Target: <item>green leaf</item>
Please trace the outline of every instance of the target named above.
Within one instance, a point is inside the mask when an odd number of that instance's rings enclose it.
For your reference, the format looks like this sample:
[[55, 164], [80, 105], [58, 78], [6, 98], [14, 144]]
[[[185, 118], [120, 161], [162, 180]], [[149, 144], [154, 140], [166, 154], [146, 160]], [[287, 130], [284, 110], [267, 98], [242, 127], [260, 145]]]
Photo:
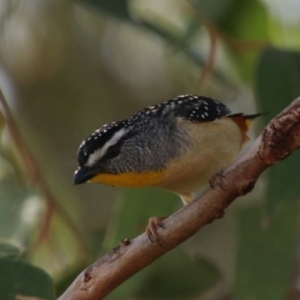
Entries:
[[28, 191], [23, 187], [21, 186], [10, 172], [8, 172], [0, 179], [0, 208], [1, 206], [0, 215], [0, 237], [8, 239], [15, 234], [18, 230], [18, 228], [22, 228], [22, 219], [20, 218], [20, 214], [24, 201], [28, 195]]
[[[296, 152], [284, 161], [268, 170], [268, 186], [266, 194], [266, 206], [255, 209], [248, 209], [241, 214], [240, 223], [240, 247], [238, 255], [236, 277], [236, 299], [269, 299], [276, 300], [289, 298], [287, 294], [294, 267], [297, 231], [298, 210], [296, 200], [299, 196], [300, 191], [299, 182], [300, 178], [296, 167], [300, 162], [300, 153]], [[264, 117], [269, 121], [281, 111], [296, 97], [300, 94], [300, 53], [291, 52], [270, 48], [263, 52], [259, 61], [256, 78], [257, 93], [258, 99], [263, 111], [270, 112]]]
[[200, 9], [201, 13], [212, 22], [217, 22], [223, 18], [228, 12], [228, 11], [234, 2], [234, 0], [209, 0], [211, 1], [203, 0], [194, 0], [195, 5]]
[[181, 43], [186, 46], [190, 40], [198, 33], [203, 24], [201, 18], [201, 16], [205, 17], [210, 22], [215, 24], [219, 20], [226, 15], [228, 9], [231, 5], [234, 0], [209, 0], [211, 1], [203, 0], [194, 0], [193, 2], [197, 11], [199, 11], [199, 13], [187, 20], [186, 29], [184, 34], [181, 39]]
[[258, 0], [243, 0], [245, 1], [234, 0], [231, 5], [226, 16], [223, 20], [221, 25], [224, 30], [231, 35], [239, 39], [246, 40], [257, 40], [266, 39], [269, 37], [268, 30], [268, 14], [266, 9], [264, 5]]
[[266, 116], [268, 121], [270, 120], [291, 102], [300, 94], [300, 53], [298, 52], [285, 51], [274, 48], [268, 48], [262, 53], [258, 64], [256, 80], [257, 92], [258, 100], [263, 109], [268, 109], [271, 113]]
[[53, 300], [55, 299], [54, 290], [53, 284], [51, 278], [42, 270], [26, 263], [14, 261], [10, 260], [0, 259], [0, 283], [1, 299], [9, 300], [24, 299], [27, 297], [31, 297], [34, 299]]
[[94, 6], [99, 8], [105, 12], [110, 14], [116, 17], [127, 20], [130, 19], [130, 15], [128, 7], [128, 1], [126, 0], [89, 0], [84, 3], [89, 3], [93, 5]]
[[[284, 51], [273, 48], [271, 48], [264, 51], [261, 56], [258, 66], [256, 83], [257, 89], [257, 97], [263, 111], [270, 112], [265, 117], [268, 122], [286, 107], [293, 100], [300, 95], [300, 53]], [[268, 172], [269, 182], [267, 194], [267, 211], [272, 212], [282, 204], [295, 199], [300, 193], [300, 175], [296, 166], [300, 165], [300, 153], [296, 152], [281, 163], [271, 168]]]
[[262, 219], [262, 211], [261, 207], [247, 209], [240, 213], [239, 217], [240, 239], [239, 251], [237, 257], [236, 270], [235, 299], [244, 300], [250, 299], [261, 300], [271, 299], [276, 300], [288, 299], [288, 294], [294, 267], [296, 243], [297, 243], [297, 232], [298, 206], [296, 202], [289, 202], [284, 207], [268, 225], [268, 220]]
[[24, 249], [23, 248], [12, 243], [8, 241], [0, 239], [0, 259], [16, 259], [20, 258], [24, 251]]
[[[240, 75], [246, 80], [252, 83], [253, 79], [255, 75], [257, 59], [261, 51], [261, 47], [269, 41], [268, 22], [268, 14], [266, 9], [262, 2], [258, 0], [243, 0], [245, 1], [234, 0], [226, 16], [221, 22], [220, 27], [225, 31], [228, 36], [234, 38], [227, 41], [227, 42], [232, 41], [228, 44], [234, 46], [233, 50], [242, 49], [245, 51], [233, 52], [232, 58], [235, 62], [235, 66]], [[261, 43], [262, 46], [258, 46], [257, 42]]]
[[200, 257], [193, 259], [189, 258], [184, 252], [177, 248], [169, 252], [164, 256], [150, 266], [147, 278], [139, 288], [138, 292], [135, 294], [141, 299], [155, 299], [159, 300], [178, 299], [185, 299], [189, 297], [194, 297], [202, 293], [215, 284], [220, 278], [220, 274], [214, 265], [208, 261]]

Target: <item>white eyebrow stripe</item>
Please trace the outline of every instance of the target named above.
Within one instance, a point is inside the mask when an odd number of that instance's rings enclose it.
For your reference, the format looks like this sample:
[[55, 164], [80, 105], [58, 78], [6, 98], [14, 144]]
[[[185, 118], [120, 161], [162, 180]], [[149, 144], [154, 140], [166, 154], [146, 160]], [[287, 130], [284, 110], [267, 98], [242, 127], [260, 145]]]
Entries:
[[100, 148], [90, 155], [85, 165], [85, 166], [90, 167], [92, 166], [100, 159], [106, 154], [108, 148], [113, 145], [117, 144], [120, 139], [129, 131], [123, 128], [118, 131]]

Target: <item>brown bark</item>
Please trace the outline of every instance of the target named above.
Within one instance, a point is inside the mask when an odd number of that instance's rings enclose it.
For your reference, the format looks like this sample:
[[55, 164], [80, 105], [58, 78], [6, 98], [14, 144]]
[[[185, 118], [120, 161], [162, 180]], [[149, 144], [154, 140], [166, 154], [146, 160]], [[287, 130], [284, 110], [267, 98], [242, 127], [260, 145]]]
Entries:
[[163, 223], [164, 229], [158, 228], [161, 246], [157, 243], [151, 243], [144, 233], [131, 241], [125, 240], [117, 247], [90, 266], [80, 274], [66, 291], [60, 296], [58, 300], [98, 300], [103, 298], [128, 278], [151, 263], [156, 259], [189, 238], [205, 225], [210, 223], [214, 220], [220, 218], [224, 215], [224, 209], [235, 199], [250, 192], [253, 188], [258, 178], [264, 170], [287, 157], [300, 146], [300, 97], [294, 101], [281, 113], [273, 119], [246, 152], [241, 155], [238, 160], [234, 163], [221, 174], [217, 174], [211, 181], [211, 187], [204, 191], [203, 195], [168, 218]]

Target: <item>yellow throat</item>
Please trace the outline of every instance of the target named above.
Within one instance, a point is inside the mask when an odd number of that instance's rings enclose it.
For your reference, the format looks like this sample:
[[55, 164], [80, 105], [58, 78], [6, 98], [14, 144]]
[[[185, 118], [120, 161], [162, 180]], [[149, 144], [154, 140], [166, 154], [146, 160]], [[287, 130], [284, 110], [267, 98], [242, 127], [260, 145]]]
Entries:
[[160, 183], [164, 175], [164, 171], [149, 171], [151, 172], [139, 173], [132, 172], [117, 174], [99, 174], [90, 179], [90, 182], [106, 184], [107, 185], [111, 185], [119, 187], [139, 187], [152, 186]]

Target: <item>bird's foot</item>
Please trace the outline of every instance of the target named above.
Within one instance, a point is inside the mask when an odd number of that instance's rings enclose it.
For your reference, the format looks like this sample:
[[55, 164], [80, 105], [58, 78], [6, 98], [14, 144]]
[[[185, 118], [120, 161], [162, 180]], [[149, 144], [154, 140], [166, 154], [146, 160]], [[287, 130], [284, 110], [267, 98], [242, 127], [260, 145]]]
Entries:
[[209, 181], [210, 187], [215, 190], [216, 190], [217, 187], [221, 187], [219, 188], [225, 192], [227, 192], [225, 188], [223, 186], [223, 179], [225, 178], [225, 174], [224, 176], [223, 172], [217, 172]]
[[152, 243], [157, 243], [162, 247], [159, 240], [159, 236], [157, 232], [157, 228], [161, 228], [163, 229], [165, 228], [162, 222], [168, 217], [150, 217], [149, 220], [148, 224], [146, 228], [146, 233], [149, 239]]

